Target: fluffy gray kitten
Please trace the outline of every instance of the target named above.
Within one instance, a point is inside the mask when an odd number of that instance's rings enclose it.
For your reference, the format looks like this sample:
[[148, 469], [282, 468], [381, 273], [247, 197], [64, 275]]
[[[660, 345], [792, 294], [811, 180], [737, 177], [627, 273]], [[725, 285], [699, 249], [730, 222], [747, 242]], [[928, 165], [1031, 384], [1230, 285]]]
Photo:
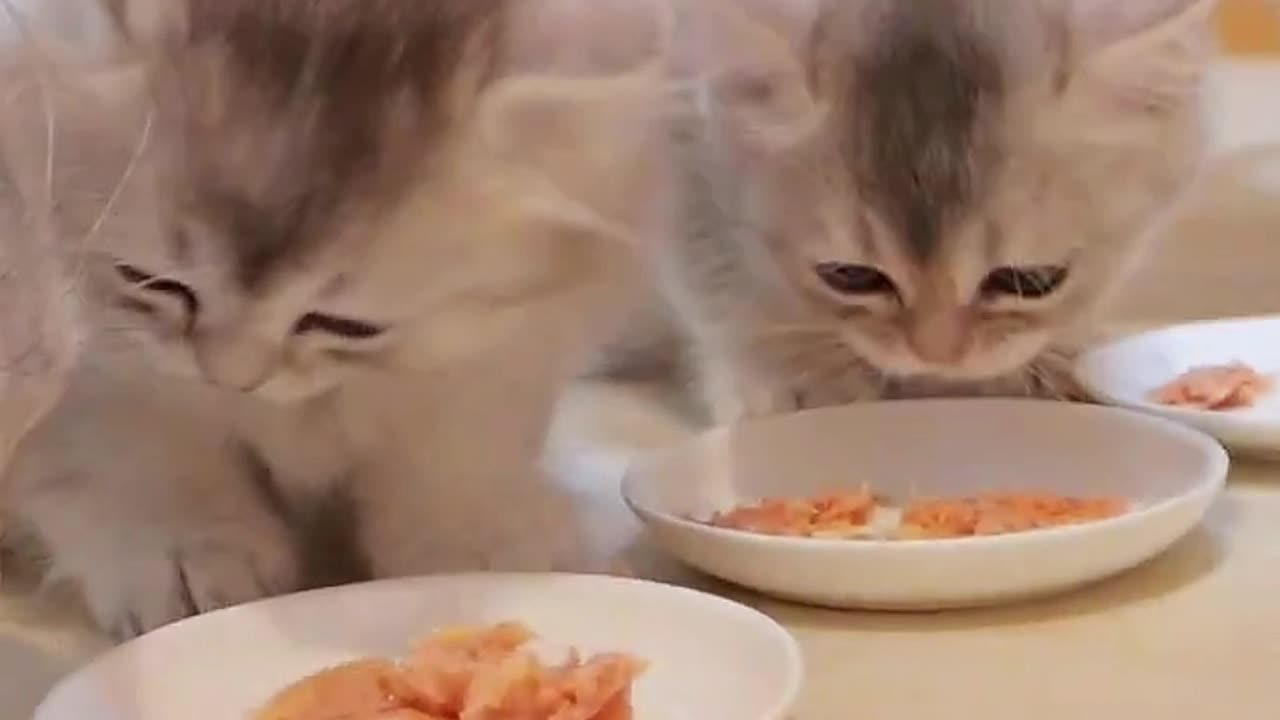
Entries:
[[[1211, 0], [742, 0], [709, 2], [685, 19], [685, 58], [697, 81], [694, 115], [676, 127], [675, 154], [683, 169], [681, 224], [658, 258], [661, 291], [714, 420], [721, 422], [803, 408], [870, 399], [949, 394], [1073, 395], [1067, 368], [1070, 347], [1196, 177], [1203, 151], [1200, 84], [1211, 44]], [[635, 360], [661, 318], [642, 312], [608, 361]]]
[[41, 71], [3, 75], [11, 99], [2, 110], [13, 144], [53, 137], [56, 145], [27, 171], [51, 170], [52, 214], [67, 237], [92, 238], [78, 267], [85, 277], [86, 351], [62, 400], [20, 447], [12, 471], [12, 511], [48, 551], [52, 572], [78, 582], [97, 621], [120, 636], [132, 635], [193, 613], [296, 588], [304, 580], [302, 530], [315, 507], [335, 502], [351, 514], [355, 545], [376, 577], [464, 569], [545, 569], [590, 567], [569, 501], [547, 482], [537, 466], [557, 391], [631, 284], [636, 240], [656, 210], [638, 199], [663, 196], [660, 110], [666, 86], [655, 55], [655, 15], [648, 3], [573, 0], [114, 0], [109, 3], [128, 43], [121, 59], [108, 65], [37, 63]]

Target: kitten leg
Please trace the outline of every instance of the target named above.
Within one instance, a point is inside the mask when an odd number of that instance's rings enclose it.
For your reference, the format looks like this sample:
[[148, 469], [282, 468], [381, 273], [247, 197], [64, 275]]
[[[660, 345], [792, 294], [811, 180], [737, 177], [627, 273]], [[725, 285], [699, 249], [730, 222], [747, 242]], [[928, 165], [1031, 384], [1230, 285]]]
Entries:
[[375, 448], [366, 453], [371, 458], [352, 480], [363, 547], [374, 574], [385, 577], [435, 572], [488, 569], [509, 571], [594, 570], [604, 562], [591, 560], [573, 500], [539, 466], [561, 376], [540, 365], [537, 348], [525, 347], [522, 351], [496, 352], [465, 367], [455, 366], [424, 377], [387, 379], [381, 389], [355, 387], [346, 416], [356, 421], [366, 434], [356, 445]]
[[820, 368], [802, 366], [769, 370], [743, 359], [732, 360], [714, 354], [704, 355], [700, 364], [701, 388], [715, 424], [728, 424], [749, 419], [878, 399], [884, 395], [886, 384], [872, 372], [858, 365], [833, 368], [827, 372], [819, 372]]
[[52, 573], [78, 582], [93, 616], [103, 628], [125, 639], [190, 615], [290, 590], [297, 585], [297, 565], [291, 538], [283, 522], [268, 509], [246, 470], [246, 465], [216, 421], [204, 414], [208, 399], [156, 384], [85, 386], [83, 376], [49, 418], [20, 449], [14, 473], [18, 516], [39, 536], [50, 556]]
[[362, 547], [375, 577], [392, 577], [468, 571], [588, 571], [598, 569], [580, 544], [583, 537], [569, 497], [557, 491], [533, 463], [501, 469], [477, 458], [496, 449], [476, 439], [468, 452], [439, 453], [429, 467], [410, 462], [394, 467], [382, 463], [357, 476]]
[[712, 423], [718, 426], [737, 423], [745, 420], [796, 411], [800, 406], [801, 396], [781, 378], [744, 362], [740, 355], [715, 349], [700, 343], [696, 353], [699, 387]]

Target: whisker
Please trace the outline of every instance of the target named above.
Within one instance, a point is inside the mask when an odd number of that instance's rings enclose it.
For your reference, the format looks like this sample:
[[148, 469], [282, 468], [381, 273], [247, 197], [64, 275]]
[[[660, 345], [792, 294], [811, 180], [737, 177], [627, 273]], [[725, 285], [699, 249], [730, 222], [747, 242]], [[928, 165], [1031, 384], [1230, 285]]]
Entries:
[[154, 112], [148, 112], [139, 140], [134, 149], [126, 166], [104, 205], [93, 223], [80, 242], [81, 251], [78, 256], [74, 277], [81, 277], [89, 244], [100, 231], [111, 214], [140, 163], [141, 158], [150, 139], [154, 116]]
[[1068, 394], [1061, 389], [1056, 382], [1048, 372], [1034, 364], [1028, 365], [1028, 375], [1036, 380], [1048, 395], [1051, 399], [1064, 401], [1069, 399]]
[[[51, 94], [48, 87], [46, 78], [42, 77], [39, 85], [42, 109], [46, 122], [45, 157], [45, 201], [49, 209], [54, 208], [55, 182], [54, 172], [57, 142], [57, 127], [56, 112]], [[39, 62], [40, 56], [34, 36], [23, 14], [13, 4], [11, 0], [0, 0], [0, 7], [18, 34], [29, 57], [29, 62], [39, 70], [43, 64]]]
[[769, 325], [753, 329], [751, 333], [753, 339], [766, 339], [792, 337], [805, 337], [810, 336], [819, 338], [833, 335], [832, 327], [816, 324], [807, 324], [797, 323], [789, 324]]

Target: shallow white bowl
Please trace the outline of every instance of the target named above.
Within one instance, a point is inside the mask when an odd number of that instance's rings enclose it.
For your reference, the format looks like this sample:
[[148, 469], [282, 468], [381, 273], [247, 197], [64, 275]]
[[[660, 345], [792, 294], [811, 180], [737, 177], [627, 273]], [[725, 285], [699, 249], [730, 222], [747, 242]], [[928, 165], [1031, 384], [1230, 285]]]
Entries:
[[802, 674], [799, 652], [790, 634], [760, 613], [724, 599], [670, 586], [617, 578], [558, 575], [490, 575], [485, 574], [414, 579], [357, 585], [279, 598], [206, 615], [165, 628], [115, 650], [57, 687], [36, 712], [35, 720], [244, 720], [282, 687], [324, 667], [358, 657], [404, 655], [410, 642], [441, 626], [521, 620], [554, 646], [576, 646], [588, 652], [624, 651], [646, 659], [651, 666], [635, 687], [636, 720], [782, 720], [795, 700]]
[[[796, 414], [708, 432], [697, 439], [634, 463], [623, 482], [627, 502], [671, 553], [711, 575], [782, 598], [832, 607], [921, 610], [987, 605], [1059, 592], [1130, 569], [1158, 554], [1196, 526], [1223, 486], [1229, 462], [1221, 446], [1206, 435], [1160, 419], [1106, 407], [1017, 400], [927, 400], [856, 405]], [[825, 490], [861, 487], [864, 483], [898, 501], [911, 496], [963, 495], [982, 491], [1043, 490], [1076, 495], [1119, 495], [1141, 505], [1120, 518], [1071, 527], [974, 539], [907, 541], [819, 540], [760, 536], [710, 527], [690, 520], [764, 497], [808, 496]]]
[[1280, 316], [1272, 316], [1191, 323], [1139, 334], [1089, 351], [1082, 356], [1076, 367], [1076, 378], [1089, 392], [1101, 401], [1158, 415], [1198, 428], [1216, 437], [1231, 448], [1249, 452], [1280, 453], [1280, 390], [1263, 395], [1254, 407], [1222, 412], [1167, 407], [1148, 400], [1152, 391], [1197, 365], [1244, 362], [1265, 374], [1280, 374]]

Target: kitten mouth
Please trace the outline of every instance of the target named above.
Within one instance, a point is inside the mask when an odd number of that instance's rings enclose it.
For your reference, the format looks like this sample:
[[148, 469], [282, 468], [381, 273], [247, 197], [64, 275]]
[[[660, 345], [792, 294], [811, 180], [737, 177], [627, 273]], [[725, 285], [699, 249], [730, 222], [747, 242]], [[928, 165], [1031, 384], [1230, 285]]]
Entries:
[[880, 375], [890, 382], [913, 383], [929, 383], [951, 385], [973, 384], [1000, 380], [1023, 371], [1035, 360], [1036, 353], [1031, 353], [1024, 357], [1009, 358], [1003, 362], [984, 362], [980, 363], [965, 359], [951, 364], [930, 363], [913, 357], [907, 363], [889, 367], [882, 365], [875, 366]]
[[916, 382], [951, 384], [975, 383], [992, 380], [1002, 376], [1008, 373], [999, 373], [981, 372], [954, 367], [929, 367], [929, 368], [905, 372], [881, 371], [884, 376], [891, 382], [911, 383]]

